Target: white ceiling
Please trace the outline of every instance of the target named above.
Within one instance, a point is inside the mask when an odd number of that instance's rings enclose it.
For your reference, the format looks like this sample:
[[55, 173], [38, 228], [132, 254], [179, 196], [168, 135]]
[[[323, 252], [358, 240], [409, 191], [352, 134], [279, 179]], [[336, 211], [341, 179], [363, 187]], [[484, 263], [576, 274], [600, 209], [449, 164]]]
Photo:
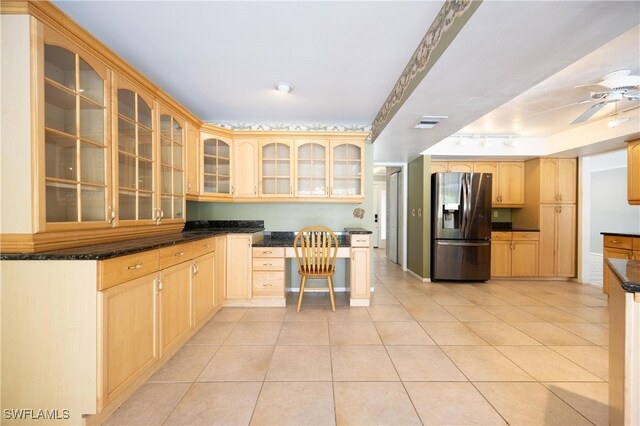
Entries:
[[[204, 121], [265, 123], [270, 122], [351, 124], [370, 125], [374, 117], [430, 24], [442, 6], [443, 1], [402, 2], [226, 1], [53, 1], [67, 14]], [[291, 95], [284, 95], [272, 89], [278, 81], [287, 81], [295, 87]]]
[[[318, 123], [370, 125], [412, 54], [442, 6], [443, 1], [308, 1], [286, 2], [250, 1], [169, 1], [147, 2], [125, 1], [53, 1], [61, 9], [204, 121], [255, 123]], [[582, 100], [590, 94], [572, 86], [598, 81], [605, 73], [626, 67], [638, 75], [640, 63], [640, 1], [507, 1], [485, 0], [374, 143], [375, 162], [405, 162], [453, 133], [486, 134], [518, 134], [543, 138], [571, 129], [569, 123], [590, 105], [574, 106], [538, 113]], [[414, 126], [422, 115], [449, 115], [448, 119], [433, 130], [414, 130]], [[273, 84], [284, 79], [296, 87], [290, 96], [273, 91]]]

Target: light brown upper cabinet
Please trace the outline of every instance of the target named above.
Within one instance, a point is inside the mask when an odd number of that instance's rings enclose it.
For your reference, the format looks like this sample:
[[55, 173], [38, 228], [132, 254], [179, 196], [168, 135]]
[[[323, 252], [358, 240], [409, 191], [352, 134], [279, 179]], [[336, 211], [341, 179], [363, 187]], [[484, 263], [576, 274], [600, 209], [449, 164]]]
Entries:
[[496, 206], [499, 204], [498, 197], [499, 194], [498, 189], [498, 162], [474, 162], [474, 173], [488, 173], [492, 174], [492, 206]]
[[258, 182], [259, 140], [254, 138], [248, 139], [234, 139], [233, 183], [232, 190], [233, 196], [239, 198], [258, 197]]
[[115, 133], [115, 152], [116, 176], [117, 197], [113, 214], [118, 224], [153, 223], [158, 216], [156, 191], [156, 140], [154, 118], [154, 103], [152, 98], [134, 86], [124, 78], [116, 77], [116, 111], [114, 115]]
[[627, 149], [627, 159], [628, 165], [627, 167], [628, 181], [627, 185], [628, 199], [629, 204], [636, 205], [640, 205], [640, 139], [628, 142]]
[[160, 203], [156, 215], [157, 222], [175, 219], [184, 220], [185, 216], [184, 164], [185, 148], [185, 133], [186, 121], [171, 111], [160, 105], [159, 124], [160, 150], [159, 161], [159, 169]]
[[540, 158], [541, 175], [540, 190], [540, 203], [567, 203], [571, 204], [576, 202], [577, 171], [577, 162], [575, 158]]
[[364, 141], [360, 140], [330, 140], [330, 147], [331, 175], [330, 192], [330, 196], [334, 198], [364, 197]]
[[448, 172], [448, 162], [444, 161], [432, 161], [431, 164], [431, 173], [444, 172]]
[[187, 122], [187, 129], [186, 133], [187, 137], [185, 149], [186, 149], [186, 192], [187, 196], [197, 196], [200, 192], [199, 160], [200, 156], [200, 133], [199, 128]]
[[524, 205], [524, 162], [498, 162], [498, 172], [494, 179], [497, 179], [497, 205], [501, 207], [516, 207]]
[[40, 133], [43, 137], [44, 177], [39, 184], [41, 212], [39, 221], [41, 230], [60, 230], [84, 228], [109, 227], [111, 218], [111, 197], [108, 171], [111, 165], [108, 155], [109, 132], [107, 111], [110, 74], [105, 66], [51, 30], [46, 30], [44, 36], [44, 44], [41, 52], [44, 62], [40, 81], [43, 118], [37, 121]]
[[459, 162], [449, 161], [448, 166], [448, 170], [449, 172], [472, 173], [474, 170], [474, 163], [472, 162]]
[[260, 141], [260, 150], [259, 175], [260, 179], [259, 190], [260, 197], [293, 197], [293, 141], [289, 139], [264, 139]]
[[201, 157], [200, 162], [202, 173], [200, 174], [201, 180], [201, 187], [200, 194], [206, 196], [225, 197], [227, 198], [231, 196], [231, 171], [232, 149], [232, 141], [228, 138], [207, 132], [202, 131], [200, 136], [201, 150]]
[[329, 140], [296, 140], [294, 143], [296, 156], [295, 179], [295, 197], [327, 197], [329, 194]]

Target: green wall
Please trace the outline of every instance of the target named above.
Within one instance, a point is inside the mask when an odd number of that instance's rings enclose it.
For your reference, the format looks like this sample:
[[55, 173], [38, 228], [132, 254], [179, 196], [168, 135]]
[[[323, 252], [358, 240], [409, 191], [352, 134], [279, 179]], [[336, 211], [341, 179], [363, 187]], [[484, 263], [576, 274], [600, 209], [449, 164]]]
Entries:
[[[335, 231], [341, 231], [346, 227], [360, 227], [370, 230], [374, 230], [373, 193], [373, 146], [369, 143], [365, 143], [365, 201], [361, 204], [327, 203], [263, 203], [187, 202], [187, 220], [264, 220], [266, 231], [296, 231], [306, 226], [315, 225], [324, 225]], [[353, 212], [355, 208], [361, 208], [365, 210], [364, 219], [354, 217]]]
[[430, 227], [431, 185], [431, 167], [430, 156], [421, 156], [408, 164], [408, 188], [407, 195], [408, 199], [407, 226], [407, 266], [411, 271], [424, 278], [430, 277], [430, 239], [431, 231]]

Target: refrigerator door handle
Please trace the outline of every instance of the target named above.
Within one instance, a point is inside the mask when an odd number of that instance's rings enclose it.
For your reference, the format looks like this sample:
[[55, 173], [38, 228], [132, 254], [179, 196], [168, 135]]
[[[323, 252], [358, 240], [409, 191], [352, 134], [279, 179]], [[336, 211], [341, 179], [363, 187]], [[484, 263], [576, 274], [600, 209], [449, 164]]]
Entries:
[[475, 246], [473, 247], [482, 246], [488, 246], [491, 244], [490, 241], [482, 242], [464, 242], [442, 241], [436, 241], [437, 246], [438, 245], [447, 246]]
[[461, 222], [460, 231], [462, 238], [466, 238], [466, 228], [467, 214], [466, 216], [467, 196], [466, 174], [463, 174], [461, 181], [462, 205], [460, 210], [461, 218]]

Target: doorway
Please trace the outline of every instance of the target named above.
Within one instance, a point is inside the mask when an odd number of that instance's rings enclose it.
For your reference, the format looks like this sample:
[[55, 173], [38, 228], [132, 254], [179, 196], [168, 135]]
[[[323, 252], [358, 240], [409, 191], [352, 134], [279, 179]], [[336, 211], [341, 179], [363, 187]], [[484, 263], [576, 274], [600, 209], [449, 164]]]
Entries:
[[402, 169], [388, 167], [387, 170], [387, 214], [386, 235], [386, 254], [388, 259], [395, 263], [399, 263], [402, 258], [402, 237], [401, 232], [402, 226], [401, 222], [402, 218], [403, 180]]

